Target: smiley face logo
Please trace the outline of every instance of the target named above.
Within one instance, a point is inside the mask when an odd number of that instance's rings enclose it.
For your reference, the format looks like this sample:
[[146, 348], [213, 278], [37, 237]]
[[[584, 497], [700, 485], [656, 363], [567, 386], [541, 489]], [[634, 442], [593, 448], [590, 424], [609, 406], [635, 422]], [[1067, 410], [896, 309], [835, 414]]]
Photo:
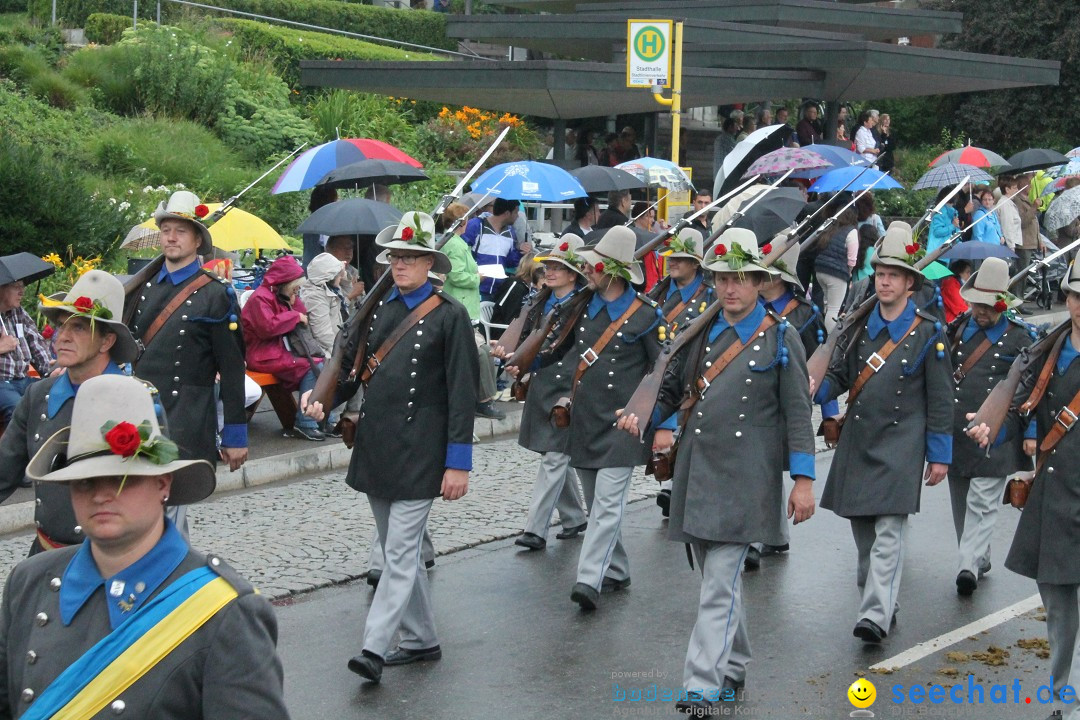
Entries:
[[876, 699], [876, 689], [873, 684], [863, 678], [859, 678], [849, 686], [847, 694], [850, 702], [854, 707], [862, 709], [870, 707]]

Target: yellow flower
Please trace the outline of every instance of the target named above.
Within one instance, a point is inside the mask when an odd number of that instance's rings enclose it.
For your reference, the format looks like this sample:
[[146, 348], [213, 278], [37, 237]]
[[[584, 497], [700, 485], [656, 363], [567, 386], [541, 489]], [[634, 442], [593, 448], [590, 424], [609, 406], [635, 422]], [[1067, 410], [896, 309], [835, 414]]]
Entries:
[[59, 256], [54, 252], [40, 258], [45, 262], [48, 262], [58, 269], [62, 269], [64, 266], [63, 262]]

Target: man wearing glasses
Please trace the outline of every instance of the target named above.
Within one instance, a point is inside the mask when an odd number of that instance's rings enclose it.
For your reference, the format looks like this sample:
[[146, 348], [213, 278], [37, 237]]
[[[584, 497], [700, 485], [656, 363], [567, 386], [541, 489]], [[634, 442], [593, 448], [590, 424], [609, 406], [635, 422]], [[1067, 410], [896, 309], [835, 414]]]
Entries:
[[[23, 481], [27, 463], [54, 433], [70, 425], [75, 394], [86, 380], [104, 374], [121, 374], [118, 364], [132, 362], [137, 354], [137, 347], [129, 329], [122, 323], [124, 294], [120, 281], [106, 272], [92, 270], [81, 276], [65, 297], [43, 301], [41, 310], [48, 318], [57, 357], [57, 364], [64, 372], [31, 385], [17, 407], [7, 429], [0, 440], [0, 501], [6, 500]], [[83, 542], [84, 536], [76, 521], [68, 490], [65, 486], [39, 482], [35, 487], [35, 516], [37, 532], [29, 554]]]
[[[472, 440], [478, 361], [468, 314], [463, 306], [431, 285], [427, 273], [448, 273], [452, 267], [446, 255], [434, 247], [436, 225], [429, 215], [409, 211], [398, 224], [381, 231], [375, 243], [384, 249], [378, 260], [389, 264], [395, 286], [373, 314], [364, 346], [357, 351], [355, 339], [347, 344], [333, 406], [346, 401], [363, 385], [364, 391], [346, 483], [368, 496], [386, 562], [366, 620], [362, 651], [348, 662], [349, 669], [371, 682], [380, 682], [384, 666], [439, 660], [442, 653], [436, 632], [426, 570], [422, 561], [421, 545], [434, 497], [455, 501], [466, 494], [472, 462]], [[301, 401], [306, 413], [320, 421], [324, 409], [305, 394]], [[390, 644], [398, 630], [401, 634], [397, 649]]]

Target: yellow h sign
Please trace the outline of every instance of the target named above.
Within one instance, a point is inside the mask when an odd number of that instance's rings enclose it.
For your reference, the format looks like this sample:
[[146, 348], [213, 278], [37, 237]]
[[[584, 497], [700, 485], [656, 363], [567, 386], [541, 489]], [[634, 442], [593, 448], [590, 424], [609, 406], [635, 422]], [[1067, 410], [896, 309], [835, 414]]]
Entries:
[[627, 46], [627, 87], [670, 87], [672, 20], [636, 20], [632, 19], [628, 21]]

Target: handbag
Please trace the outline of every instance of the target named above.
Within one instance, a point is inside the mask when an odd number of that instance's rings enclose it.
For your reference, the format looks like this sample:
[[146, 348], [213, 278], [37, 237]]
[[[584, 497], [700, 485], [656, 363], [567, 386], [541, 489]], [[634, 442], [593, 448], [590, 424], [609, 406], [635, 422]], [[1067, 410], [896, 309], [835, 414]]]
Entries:
[[1035, 472], [1029, 472], [1015, 477], [1008, 480], [1002, 502], [1002, 504], [1007, 504], [1017, 509], [1023, 509], [1027, 501], [1035, 476]]
[[306, 359], [315, 358], [325, 358], [325, 354], [322, 348], [315, 339], [310, 327], [306, 324], [299, 323], [284, 336], [286, 347], [295, 356]]

